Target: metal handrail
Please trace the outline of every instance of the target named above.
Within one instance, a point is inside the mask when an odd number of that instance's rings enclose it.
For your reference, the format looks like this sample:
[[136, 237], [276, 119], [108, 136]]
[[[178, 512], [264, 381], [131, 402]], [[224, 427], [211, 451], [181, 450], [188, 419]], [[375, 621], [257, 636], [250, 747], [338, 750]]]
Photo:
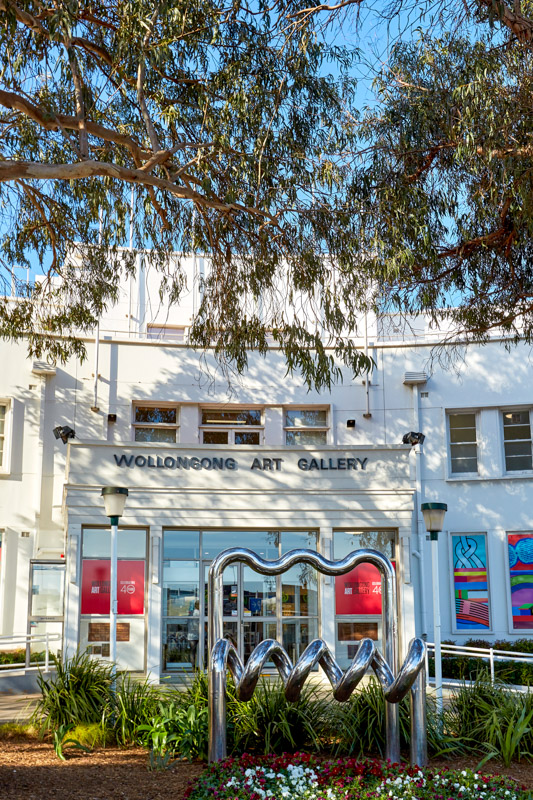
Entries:
[[[487, 648], [482, 648], [459, 645], [441, 644], [441, 655], [454, 655], [459, 656], [463, 655], [474, 658], [489, 659], [491, 681], [493, 684], [495, 677], [495, 661], [515, 661], [525, 663], [533, 663], [533, 654], [519, 651], [509, 651], [496, 649], [491, 647]], [[429, 672], [428, 665], [429, 651], [435, 652], [435, 644], [428, 642], [426, 645], [426, 675], [429, 684]]]
[[[0, 670], [21, 669], [25, 669], [38, 668], [44, 664], [45, 673], [49, 671], [50, 653], [50, 643], [56, 641], [62, 641], [62, 635], [58, 633], [45, 633], [41, 634], [20, 634], [0, 635], [0, 652], [6, 649], [5, 645], [13, 645], [20, 644], [24, 645], [26, 650], [25, 661], [7, 664], [0, 664]], [[30, 660], [30, 644], [42, 642], [45, 644], [45, 660], [31, 663]]]

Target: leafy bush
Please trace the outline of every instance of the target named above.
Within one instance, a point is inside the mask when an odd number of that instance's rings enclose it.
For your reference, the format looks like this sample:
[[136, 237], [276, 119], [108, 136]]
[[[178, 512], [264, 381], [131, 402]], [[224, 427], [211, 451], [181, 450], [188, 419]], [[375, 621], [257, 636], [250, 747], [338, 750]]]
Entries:
[[327, 746], [329, 737], [328, 716], [328, 700], [321, 698], [316, 688], [308, 685], [304, 687], [300, 700], [295, 703], [288, 702], [285, 697], [283, 684], [278, 680], [272, 681], [263, 679], [259, 682], [251, 700], [245, 703], [237, 701], [233, 695], [228, 702], [228, 713], [233, 741], [230, 745], [233, 752], [278, 753], [303, 749], [320, 750]]
[[150, 719], [158, 713], [158, 705], [163, 696], [162, 690], [156, 686], [150, 685], [147, 681], [143, 682], [134, 681], [127, 675], [118, 683], [114, 700], [112, 720], [110, 719], [117, 742], [123, 746], [139, 743], [139, 726], [149, 724]]
[[481, 763], [498, 756], [507, 766], [514, 759], [529, 758], [533, 757], [533, 695], [515, 692], [500, 682], [491, 683], [487, 671], [470, 684], [464, 684], [450, 696], [450, 702], [445, 714], [445, 723], [449, 732], [466, 743], [471, 751], [486, 754]]
[[[475, 680], [477, 676], [487, 671], [488, 659], [482, 659], [464, 655], [442, 655], [442, 673], [444, 678], [460, 680]], [[495, 660], [494, 665], [495, 677], [510, 684], [521, 685], [533, 685], [533, 664]], [[483, 639], [470, 639], [465, 642], [465, 647], [492, 648], [509, 652], [520, 652], [533, 653], [533, 640], [525, 639], [509, 640], [498, 640], [493, 643]], [[429, 676], [435, 676], [435, 658], [429, 657]], [[456, 644], [455, 640], [444, 640], [442, 644]]]
[[42, 695], [31, 718], [41, 731], [58, 730], [62, 726], [77, 725], [81, 723], [99, 723], [104, 725], [112, 707], [112, 666], [92, 659], [86, 654], [78, 654], [65, 663], [55, 657], [52, 658], [56, 671], [48, 679], [40, 673], [37, 680]]
[[[20, 664], [24, 664], [26, 659], [26, 651], [24, 648], [11, 651], [0, 651], [0, 665]], [[44, 663], [45, 659], [45, 651], [43, 651], [30, 653], [30, 663]]]
[[[332, 752], [336, 755], [360, 757], [365, 754], [378, 754], [384, 757], [386, 746], [385, 698], [380, 684], [372, 678], [368, 683], [359, 688], [346, 703], [338, 703], [332, 700], [329, 706], [329, 726], [333, 739]], [[443, 733], [437, 719], [434, 698], [427, 697], [427, 732], [429, 753], [440, 754], [458, 750], [461, 746], [460, 741]], [[410, 711], [409, 696], [399, 704], [400, 732], [401, 749], [408, 750], [410, 741]]]

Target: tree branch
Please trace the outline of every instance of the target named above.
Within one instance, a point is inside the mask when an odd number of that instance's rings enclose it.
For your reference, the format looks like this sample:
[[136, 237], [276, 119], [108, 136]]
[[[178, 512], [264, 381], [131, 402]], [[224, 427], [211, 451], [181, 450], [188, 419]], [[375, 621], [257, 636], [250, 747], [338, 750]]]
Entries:
[[495, 0], [476, 0], [483, 6], [484, 6], [494, 13], [503, 24], [508, 27], [521, 43], [529, 43], [533, 42], [533, 21], [529, 19], [515, 9], [514, 11], [502, 2]]
[[256, 208], [244, 206], [240, 204], [227, 204], [217, 199], [212, 200], [187, 187], [177, 186], [170, 181], [148, 174], [140, 169], [132, 169], [115, 164], [90, 160], [67, 164], [43, 164], [25, 161], [7, 161], [0, 161], [0, 182], [13, 181], [19, 179], [54, 180], [78, 180], [96, 177], [107, 177], [146, 187], [150, 186], [181, 199], [193, 201], [200, 206], [228, 213], [244, 213], [270, 220], [271, 224], [276, 224], [274, 217], [266, 212]]

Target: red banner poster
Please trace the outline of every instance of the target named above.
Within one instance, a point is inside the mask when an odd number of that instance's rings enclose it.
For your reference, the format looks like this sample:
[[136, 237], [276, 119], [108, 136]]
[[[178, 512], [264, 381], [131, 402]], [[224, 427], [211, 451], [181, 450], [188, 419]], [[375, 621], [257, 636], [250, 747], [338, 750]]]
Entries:
[[[83, 560], [82, 575], [82, 587], [81, 614], [109, 614], [110, 608], [110, 560]], [[126, 561], [121, 559], [118, 563], [117, 578], [117, 606], [119, 615], [144, 614], [144, 582], [145, 562], [138, 560]]]
[[359, 565], [349, 572], [336, 578], [335, 584], [336, 610], [336, 615], [382, 615], [381, 578], [379, 570], [372, 564], [365, 563]]

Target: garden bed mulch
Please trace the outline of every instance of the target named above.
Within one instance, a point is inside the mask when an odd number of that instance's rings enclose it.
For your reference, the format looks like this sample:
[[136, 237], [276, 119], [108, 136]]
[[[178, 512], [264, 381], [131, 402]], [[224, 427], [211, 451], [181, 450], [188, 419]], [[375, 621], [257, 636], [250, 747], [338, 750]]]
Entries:
[[[190, 781], [194, 781], [205, 768], [205, 764], [181, 762], [169, 769], [152, 773], [147, 769], [148, 757], [146, 750], [139, 748], [124, 749], [115, 747], [96, 749], [89, 754], [73, 750], [66, 750], [67, 759], [64, 763], [58, 759], [49, 743], [34, 741], [9, 741], [0, 741], [0, 797], [4, 800], [55, 800], [60, 798], [64, 800], [122, 800], [181, 800]], [[533, 788], [533, 764], [514, 764], [505, 769], [493, 762], [482, 771], [509, 776], [527, 788]], [[476, 766], [475, 760], [456, 758], [451, 762], [440, 759], [432, 761], [432, 766], [458, 769]]]

